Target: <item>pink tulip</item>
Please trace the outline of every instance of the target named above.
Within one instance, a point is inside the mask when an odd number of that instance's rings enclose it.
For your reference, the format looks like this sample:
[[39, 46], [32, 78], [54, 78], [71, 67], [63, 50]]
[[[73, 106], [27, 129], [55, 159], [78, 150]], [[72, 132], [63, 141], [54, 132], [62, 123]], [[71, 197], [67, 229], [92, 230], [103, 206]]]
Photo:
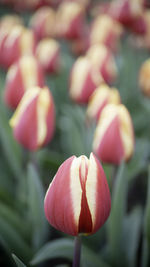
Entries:
[[76, 237], [79, 234], [94, 234], [105, 222], [109, 216], [111, 204], [109, 188], [107, 182], [103, 169], [100, 163], [92, 152], [89, 159], [83, 155], [79, 157], [73, 156], [68, 159], [61, 165], [56, 174], [48, 189], [46, 194], [44, 203], [45, 213], [47, 219], [50, 224], [58, 230]]
[[32, 151], [36, 150], [47, 144], [52, 139], [54, 131], [55, 123], [55, 110], [52, 96], [49, 89], [47, 87], [41, 88], [37, 87], [33, 87], [26, 91], [24, 95], [15, 112], [10, 121], [10, 125], [13, 129], [13, 133], [16, 140], [26, 148]]
[[19, 103], [24, 94], [26, 90], [30, 89], [30, 87], [36, 86], [43, 87], [44, 85], [44, 75], [41, 67], [39, 63], [34, 56], [24, 56], [17, 62], [10, 67], [6, 76], [5, 95], [4, 93], [5, 98], [5, 102], [10, 108], [15, 109]]
[[102, 161], [106, 163], [110, 163], [118, 165], [122, 160], [127, 161], [130, 159], [134, 151], [134, 138], [133, 127], [130, 115], [128, 111], [125, 106], [121, 104], [120, 105], [108, 104], [103, 110], [97, 125], [93, 142], [93, 150]]

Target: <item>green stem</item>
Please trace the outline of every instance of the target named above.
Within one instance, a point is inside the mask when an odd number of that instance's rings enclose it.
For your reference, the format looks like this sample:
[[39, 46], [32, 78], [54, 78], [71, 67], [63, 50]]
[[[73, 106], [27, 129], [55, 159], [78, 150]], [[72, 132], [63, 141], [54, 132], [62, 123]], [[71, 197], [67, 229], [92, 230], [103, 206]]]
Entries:
[[75, 239], [74, 254], [73, 263], [72, 267], [80, 267], [80, 262], [81, 248], [81, 236], [76, 236]]

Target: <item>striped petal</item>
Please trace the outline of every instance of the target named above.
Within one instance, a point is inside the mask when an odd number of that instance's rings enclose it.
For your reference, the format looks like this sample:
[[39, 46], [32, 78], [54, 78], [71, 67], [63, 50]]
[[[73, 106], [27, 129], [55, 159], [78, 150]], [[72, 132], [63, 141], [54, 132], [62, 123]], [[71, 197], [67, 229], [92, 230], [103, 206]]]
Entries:
[[79, 160], [74, 156], [65, 161], [60, 167], [48, 189], [45, 199], [44, 203], [45, 211], [46, 216], [50, 224], [59, 230], [72, 235], [78, 235], [78, 225], [81, 207], [81, 199], [82, 193], [80, 181], [79, 176]]

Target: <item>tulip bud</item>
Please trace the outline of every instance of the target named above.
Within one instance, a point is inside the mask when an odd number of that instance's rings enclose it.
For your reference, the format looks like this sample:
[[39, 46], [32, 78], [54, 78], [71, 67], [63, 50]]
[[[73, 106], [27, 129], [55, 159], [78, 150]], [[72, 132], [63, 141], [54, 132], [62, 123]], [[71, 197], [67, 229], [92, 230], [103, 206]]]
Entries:
[[40, 39], [48, 37], [52, 37], [55, 35], [55, 31], [56, 17], [55, 12], [52, 8], [45, 6], [47, 7], [42, 7], [37, 10], [32, 17], [30, 23], [31, 27], [33, 30], [38, 39]]
[[58, 42], [52, 39], [47, 39], [49, 38], [45, 39], [44, 39], [39, 42], [36, 50], [36, 54], [39, 61], [45, 72], [50, 73], [55, 73], [59, 71], [60, 67], [60, 60], [61, 62], [60, 55], [60, 47]]
[[103, 162], [108, 163], [110, 163], [118, 165], [122, 160], [126, 161], [130, 159], [133, 153], [134, 149], [134, 139], [133, 128], [131, 118], [129, 113], [125, 106], [121, 104], [122, 105], [117, 105], [109, 104], [104, 108], [102, 112], [96, 128], [93, 144], [93, 150]]
[[19, 61], [12, 65], [10, 67], [8, 71], [6, 76], [5, 95], [5, 102], [11, 109], [16, 108], [20, 101], [23, 95], [27, 89], [30, 89], [30, 87], [37, 86], [41, 87], [44, 86], [44, 76], [41, 67], [35, 57], [31, 56], [23, 56]]
[[143, 8], [143, 0], [125, 0], [119, 1], [121, 0], [114, 0], [116, 1], [112, 1], [111, 5], [110, 3], [109, 14], [113, 16], [113, 18], [117, 20], [124, 25], [130, 27], [130, 25], [134, 19], [135, 19], [142, 14]]
[[16, 140], [26, 148], [32, 151], [36, 150], [47, 144], [52, 138], [54, 131], [55, 117], [55, 113], [53, 99], [51, 93], [47, 87], [39, 88], [41, 87], [34, 87], [26, 91], [17, 108], [13, 116], [10, 121], [10, 125], [13, 129], [13, 133]]
[[115, 81], [117, 74], [117, 68], [114, 57], [110, 50], [105, 46], [102, 44], [96, 44], [98, 45], [93, 45], [87, 52], [87, 57], [89, 58], [93, 65], [95, 65], [98, 69], [100, 73], [104, 79], [106, 83], [111, 83]]
[[71, 235], [75, 236], [79, 234], [94, 234], [105, 222], [109, 216], [111, 203], [110, 198], [110, 194], [107, 182], [102, 166], [92, 152], [89, 159], [85, 156], [78, 157], [73, 156], [68, 159], [61, 165], [48, 189], [46, 194], [44, 203], [45, 213], [47, 219], [50, 224], [58, 230]]
[[110, 16], [106, 15], [99, 15], [94, 21], [92, 25], [90, 37], [90, 40], [91, 44], [103, 44], [115, 51], [116, 51], [117, 46], [121, 36], [123, 32], [123, 29], [120, 23], [111, 18]]
[[70, 84], [69, 93], [71, 98], [78, 103], [87, 103], [91, 95], [98, 85], [99, 86], [103, 81], [103, 79], [98, 70], [94, 68], [89, 59], [85, 57], [79, 57], [73, 66], [70, 79]]
[[86, 30], [85, 20], [84, 15], [84, 9], [82, 5], [78, 3], [74, 2], [63, 2], [59, 7], [56, 15], [57, 17], [56, 22], [57, 20], [57, 33], [58, 37], [62, 37], [71, 40], [80, 38], [84, 33]]
[[109, 88], [106, 84], [102, 84], [94, 91], [89, 100], [87, 111], [87, 117], [92, 121], [93, 119], [97, 121], [99, 120], [101, 113], [105, 106], [109, 104], [116, 104], [116, 105], [120, 104], [121, 101], [119, 93], [117, 89], [113, 88]]
[[4, 62], [6, 68], [7, 68], [21, 57], [21, 56], [26, 55], [30, 55], [34, 54], [35, 44], [35, 39], [32, 31], [20, 25], [18, 25], [14, 27], [13, 28], [5, 40], [4, 47], [3, 46], [4, 58], [5, 59]]
[[145, 61], [142, 65], [140, 70], [139, 79], [139, 83], [143, 93], [147, 96], [150, 97], [150, 59], [149, 59]]
[[4, 31], [8, 30], [11, 30], [14, 26], [18, 25], [22, 25], [23, 23], [22, 18], [17, 15], [6, 15], [2, 17], [0, 21], [0, 31], [4, 29], [6, 30]]

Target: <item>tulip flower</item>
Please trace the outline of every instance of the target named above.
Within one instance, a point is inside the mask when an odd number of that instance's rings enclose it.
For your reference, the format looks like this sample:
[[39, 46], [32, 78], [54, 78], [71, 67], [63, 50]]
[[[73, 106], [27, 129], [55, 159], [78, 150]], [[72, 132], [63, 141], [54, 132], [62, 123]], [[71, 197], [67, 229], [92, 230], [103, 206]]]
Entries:
[[132, 123], [130, 115], [128, 111], [125, 106], [121, 104], [120, 105], [108, 104], [103, 110], [97, 125], [93, 142], [93, 150], [103, 162], [107, 163], [111, 163], [116, 165], [120, 164], [122, 160], [127, 161], [130, 159], [133, 153], [134, 149], [134, 136]]
[[107, 47], [102, 44], [98, 44], [91, 46], [87, 52], [87, 57], [89, 58], [93, 65], [97, 67], [100, 73], [104, 79], [106, 83], [110, 83], [114, 82], [117, 76], [117, 68], [114, 57], [112, 53]]
[[60, 47], [58, 42], [52, 39], [48, 38], [46, 39], [42, 39], [38, 44], [36, 51], [36, 55], [43, 68], [45, 72], [50, 73], [56, 73], [59, 71], [60, 67], [60, 61], [61, 63], [60, 54]]
[[16, 108], [26, 90], [31, 89], [29, 88], [33, 86], [37, 86], [41, 87], [44, 86], [44, 77], [43, 72], [39, 63], [34, 56], [23, 56], [19, 61], [12, 65], [10, 67], [7, 73], [6, 77], [5, 94], [4, 93], [5, 98], [5, 102], [9, 107], [13, 109]]
[[56, 16], [55, 11], [51, 8], [47, 6], [39, 8], [36, 12], [35, 12], [31, 18], [30, 23], [30, 25], [34, 32], [37, 38], [40, 39], [48, 37], [51, 37], [55, 36]]
[[142, 14], [143, 8], [143, 0], [131, 0], [133, 1], [127, 0], [122, 0], [120, 3], [120, 0], [115, 0], [110, 3], [110, 5], [108, 13], [113, 16], [113, 18], [117, 20], [124, 25], [130, 27], [130, 25], [133, 21], [135, 19]]
[[101, 113], [105, 106], [109, 104], [116, 104], [116, 105], [120, 104], [121, 101], [119, 93], [117, 89], [113, 88], [108, 88], [110, 87], [105, 84], [102, 84], [94, 91], [90, 98], [88, 105], [87, 112], [87, 116], [89, 120], [93, 120], [93, 119], [97, 121], [99, 120]]
[[79, 57], [72, 67], [72, 69], [70, 77], [70, 84], [69, 93], [71, 98], [76, 102], [82, 104], [84, 104], [88, 102], [89, 98], [95, 89], [104, 81], [98, 70], [94, 68], [92, 64], [88, 58], [86, 57]]
[[14, 26], [13, 28], [7, 36], [4, 42], [3, 47], [3, 59], [4, 67], [8, 68], [8, 67], [20, 58], [21, 56], [26, 55], [30, 55], [34, 54], [35, 46], [35, 39], [32, 31], [20, 25], [16, 25], [18, 26]]
[[79, 157], [73, 156], [67, 159], [59, 168], [56, 174], [47, 191], [45, 198], [44, 204], [45, 214], [47, 219], [50, 224], [58, 230], [70, 235], [75, 236], [79, 234], [94, 234], [105, 222], [109, 216], [111, 203], [110, 198], [110, 194], [106, 178], [102, 167], [100, 163], [92, 152], [89, 159], [83, 155]]
[[147, 96], [150, 97], [150, 59], [147, 60], [142, 64], [139, 75], [139, 84], [143, 93]]
[[58, 37], [62, 37], [66, 39], [71, 40], [77, 39], [84, 35], [86, 31], [86, 27], [84, 13], [84, 9], [82, 4], [75, 2], [63, 2], [59, 7], [56, 15], [57, 27], [57, 33]]
[[10, 121], [10, 125], [13, 129], [13, 133], [16, 140], [26, 148], [32, 151], [36, 150], [47, 144], [52, 138], [54, 132], [55, 116], [55, 112], [53, 100], [50, 90], [46, 87], [41, 88], [39, 87], [34, 87], [26, 91]]
[[114, 51], [116, 51], [118, 43], [123, 32], [123, 29], [120, 23], [115, 20], [109, 16], [105, 14], [103, 15], [99, 15], [94, 21], [91, 28], [90, 39], [91, 44], [103, 44], [105, 45]]

